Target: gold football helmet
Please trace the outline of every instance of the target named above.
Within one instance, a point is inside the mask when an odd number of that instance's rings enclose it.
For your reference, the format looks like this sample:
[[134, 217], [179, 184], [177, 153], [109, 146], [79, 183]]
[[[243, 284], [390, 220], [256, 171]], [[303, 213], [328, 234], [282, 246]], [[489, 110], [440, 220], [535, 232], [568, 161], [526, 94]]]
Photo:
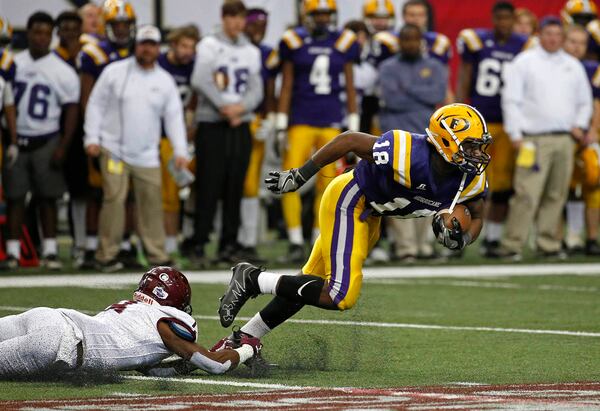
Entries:
[[444, 106], [435, 111], [430, 119], [429, 126], [426, 130], [429, 142], [436, 148], [438, 152], [446, 161], [459, 167], [463, 172], [471, 174], [482, 174], [489, 163], [490, 159], [487, 149], [492, 142], [492, 138], [488, 131], [486, 123], [481, 114], [472, 106], [457, 103]]
[[584, 26], [592, 20], [597, 18], [598, 13], [596, 3], [592, 0], [568, 0], [560, 13], [563, 23], [567, 25], [575, 24], [579, 24]]
[[0, 45], [4, 45], [10, 43], [12, 39], [13, 29], [12, 25], [9, 22], [7, 18], [0, 16]]
[[[136, 16], [133, 7], [129, 2], [121, 0], [106, 0], [103, 6], [103, 19], [106, 26], [105, 30], [107, 37], [111, 42], [123, 47], [128, 45], [135, 40], [135, 28]], [[113, 26], [120, 22], [124, 22], [128, 24], [128, 28], [122, 32]]]
[[395, 15], [394, 6], [391, 0], [365, 0], [363, 7], [363, 16], [366, 23], [371, 31], [374, 32], [393, 29], [395, 22]]

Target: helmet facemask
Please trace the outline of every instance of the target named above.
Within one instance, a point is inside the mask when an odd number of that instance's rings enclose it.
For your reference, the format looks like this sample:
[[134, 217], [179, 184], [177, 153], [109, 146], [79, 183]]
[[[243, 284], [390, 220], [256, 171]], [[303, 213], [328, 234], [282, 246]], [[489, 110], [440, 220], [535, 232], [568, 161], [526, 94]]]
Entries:
[[491, 157], [487, 150], [489, 146], [492, 142], [492, 138], [490, 134], [486, 132], [479, 138], [475, 137], [467, 137], [460, 141], [453, 131], [448, 125], [445, 119], [441, 119], [441, 126], [447, 131], [459, 149], [452, 156], [451, 160], [453, 164], [457, 165], [462, 172], [469, 174], [475, 174], [479, 175], [483, 173], [489, 164]]

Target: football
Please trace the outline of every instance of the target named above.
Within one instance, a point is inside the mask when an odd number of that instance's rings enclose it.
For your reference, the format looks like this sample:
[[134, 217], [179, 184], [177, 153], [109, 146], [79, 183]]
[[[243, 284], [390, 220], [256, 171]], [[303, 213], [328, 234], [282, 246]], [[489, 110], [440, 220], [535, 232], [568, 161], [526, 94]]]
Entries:
[[471, 215], [469, 209], [465, 206], [458, 203], [455, 207], [453, 212], [451, 214], [449, 209], [441, 210], [438, 214], [442, 215], [444, 223], [447, 228], [452, 228], [452, 219], [455, 218], [457, 219], [460, 225], [463, 232], [469, 229], [471, 222]]

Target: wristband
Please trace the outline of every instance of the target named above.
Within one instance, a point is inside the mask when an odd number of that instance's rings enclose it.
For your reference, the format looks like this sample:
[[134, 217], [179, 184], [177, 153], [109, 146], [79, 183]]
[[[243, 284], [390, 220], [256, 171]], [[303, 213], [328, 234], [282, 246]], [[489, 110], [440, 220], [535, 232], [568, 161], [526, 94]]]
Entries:
[[313, 160], [311, 157], [304, 165], [298, 169], [298, 172], [300, 176], [304, 181], [305, 182], [307, 181], [313, 176], [319, 172], [320, 168]]
[[288, 115], [284, 113], [277, 113], [275, 116], [275, 128], [278, 130], [284, 130], [288, 128]]
[[237, 352], [238, 352], [240, 358], [239, 363], [243, 363], [253, 356], [254, 355], [254, 351], [253, 347], [248, 344], [245, 344], [240, 347], [233, 350]]

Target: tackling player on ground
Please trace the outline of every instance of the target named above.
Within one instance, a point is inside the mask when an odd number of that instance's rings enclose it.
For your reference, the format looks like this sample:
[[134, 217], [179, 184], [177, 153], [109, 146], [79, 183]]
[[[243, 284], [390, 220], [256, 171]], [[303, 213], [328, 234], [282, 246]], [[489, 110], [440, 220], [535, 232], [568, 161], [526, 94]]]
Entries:
[[[78, 370], [106, 372], [124, 370], [137, 370], [153, 376], [166, 376], [190, 372], [197, 367], [211, 374], [221, 374], [236, 367], [258, 353], [262, 346], [259, 339], [244, 337], [238, 348], [232, 349], [229, 344], [219, 343], [210, 351], [196, 343], [197, 325], [191, 314], [191, 289], [185, 276], [173, 268], [161, 266], [150, 270], [143, 275], [132, 299], [113, 304], [95, 316], [90, 316], [71, 309], [36, 308], [21, 314], [0, 318], [0, 378], [23, 377], [39, 375], [55, 376]], [[163, 368], [159, 366], [160, 362], [173, 354], [180, 356], [184, 361], [174, 362]]]
[[[297, 190], [326, 165], [351, 152], [362, 158], [355, 169], [335, 178], [324, 193], [319, 212], [322, 230], [313, 248], [311, 256], [298, 276], [269, 273], [247, 263], [241, 263], [234, 267], [232, 279], [219, 307], [220, 323], [225, 327], [231, 325], [240, 309], [249, 298], [262, 294], [274, 294], [275, 298], [241, 328], [241, 334], [260, 338], [292, 316], [306, 304], [326, 309], [343, 310], [352, 308], [358, 299], [362, 284], [362, 266], [369, 251], [379, 236], [379, 226], [382, 215], [409, 218], [437, 215], [433, 221], [433, 230], [439, 242], [449, 249], [462, 249], [476, 239], [482, 229], [482, 209], [487, 185], [484, 171], [491, 158], [486, 152], [491, 139], [484, 119], [475, 108], [463, 104], [453, 104], [438, 109], [431, 117], [426, 134], [413, 134], [400, 130], [392, 130], [379, 137], [357, 132], [342, 133], [320, 150], [300, 168], [271, 173], [271, 178], [266, 180], [269, 189], [276, 193], [283, 193]], [[463, 231], [454, 219], [451, 228], [447, 228], [439, 211], [452, 208], [459, 203], [467, 206], [472, 215], [472, 224]]]
[[478, 109], [489, 123], [490, 134], [494, 136], [494, 143], [490, 151], [493, 161], [488, 171], [488, 177], [490, 188], [490, 204], [487, 215], [484, 251], [486, 256], [493, 257], [498, 246], [508, 209], [508, 201], [512, 193], [513, 186], [514, 160], [515, 155], [510, 138], [503, 129], [503, 119], [501, 105], [503, 67], [519, 53], [531, 45], [527, 37], [513, 33], [515, 7], [510, 2], [497, 2], [492, 9], [493, 29], [465, 29], [460, 32], [457, 42], [457, 46], [461, 59], [458, 76], [457, 101], [468, 102]]

